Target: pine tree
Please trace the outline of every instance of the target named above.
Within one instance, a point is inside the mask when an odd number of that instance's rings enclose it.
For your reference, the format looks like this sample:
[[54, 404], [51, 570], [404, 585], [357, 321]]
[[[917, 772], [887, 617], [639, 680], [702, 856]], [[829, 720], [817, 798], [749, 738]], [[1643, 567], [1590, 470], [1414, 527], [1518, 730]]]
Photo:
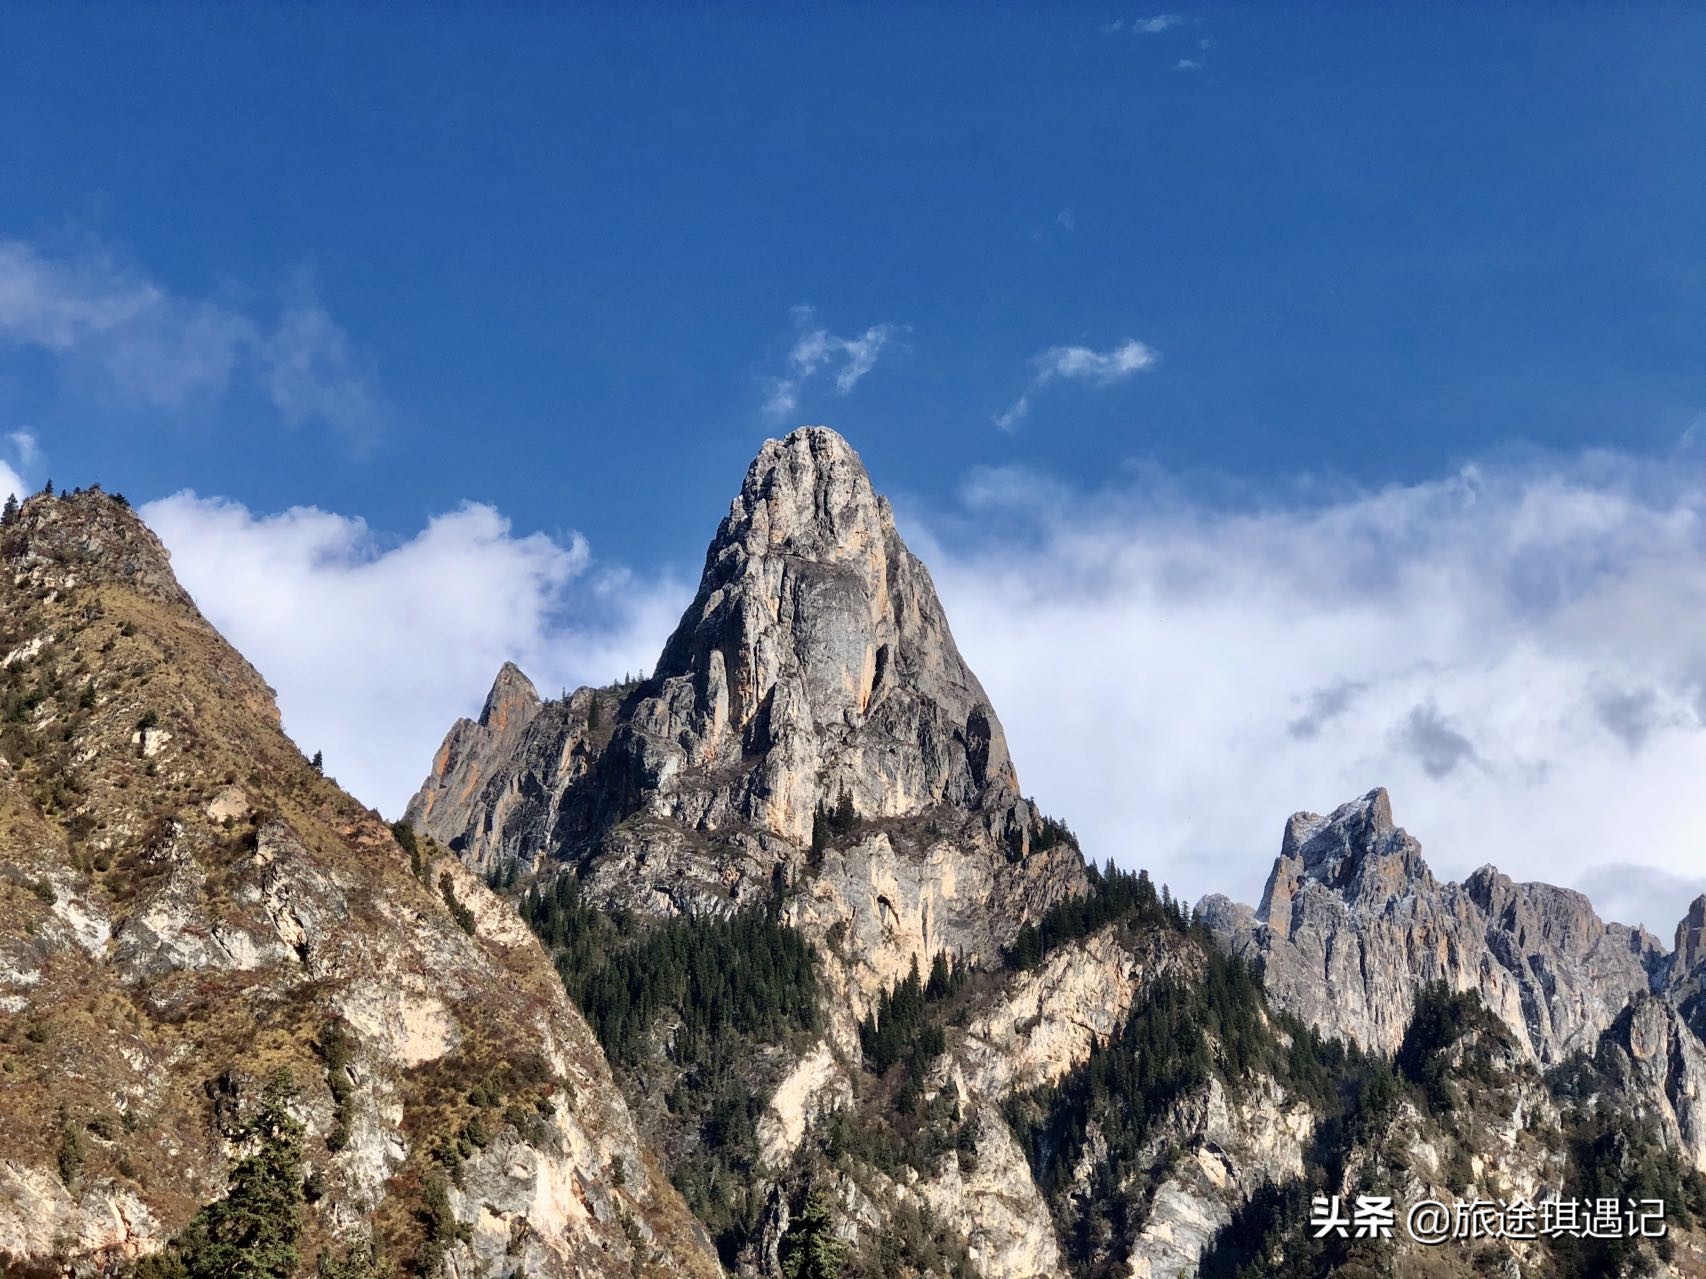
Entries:
[[858, 822], [858, 817], [849, 793], [843, 789], [833, 810], [829, 815], [828, 822], [831, 832], [839, 836], [845, 835], [853, 831]]
[[323, 752], [316, 749], [310, 761], [311, 766], [316, 773], [323, 773]]
[[287, 1077], [279, 1076], [267, 1088], [261, 1108], [238, 1132], [240, 1144], [254, 1143], [254, 1149], [232, 1168], [226, 1197], [202, 1209], [165, 1251], [145, 1260], [137, 1270], [138, 1279], [292, 1279], [299, 1262], [297, 1244], [303, 1205], [303, 1127], [287, 1110], [293, 1090]]
[[815, 1185], [810, 1191], [800, 1215], [791, 1224], [782, 1246], [782, 1270], [786, 1279], [839, 1279], [848, 1258], [848, 1245], [834, 1233], [829, 1196]]
[[808, 854], [808, 865], [814, 869], [821, 865], [830, 837], [829, 814], [820, 801], [814, 812], [811, 838]]
[[0, 511], [0, 526], [10, 526], [16, 522], [19, 514], [19, 505], [15, 494], [8, 494], [3, 507]]
[[938, 951], [934, 956], [925, 994], [927, 1000], [934, 1001], [943, 998], [950, 993], [954, 985], [954, 978], [945, 951]]

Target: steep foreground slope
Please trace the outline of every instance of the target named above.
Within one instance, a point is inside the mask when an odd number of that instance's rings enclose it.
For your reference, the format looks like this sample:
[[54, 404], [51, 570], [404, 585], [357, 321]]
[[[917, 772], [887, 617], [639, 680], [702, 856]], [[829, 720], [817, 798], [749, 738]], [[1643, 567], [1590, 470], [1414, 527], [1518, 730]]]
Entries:
[[[1653, 996], [1651, 975], [1685, 967], [1644, 936], [1599, 924], [1574, 896], [1485, 876], [1443, 897], [1378, 794], [1329, 818], [1296, 817], [1261, 915], [1219, 900], [1196, 918], [1145, 877], [1085, 867], [1070, 831], [1022, 797], [997, 716], [956, 649], [925, 569], [905, 548], [855, 453], [833, 431], [806, 427], [763, 447], [711, 544], [698, 593], [649, 678], [545, 701], [513, 666], [501, 671], [480, 718], [452, 728], [407, 816], [514, 898], [601, 1038], [642, 1131], [738, 1273], [788, 1276], [1025, 1276], [1612, 1275], [1656, 1266], [1676, 1274], [1706, 1274], [1698, 1229], [1706, 1192], [1672, 1064], [1700, 1048], [1682, 995]], [[1314, 1240], [1306, 1219], [1314, 1194], [1457, 1198], [1666, 1197], [1673, 1206], [1667, 1241], [1482, 1239], [1425, 1247], [1406, 1239]], [[1327, 937], [1327, 918], [1369, 922]], [[1363, 982], [1358, 953], [1386, 965]], [[1289, 902], [1304, 913], [1281, 938]]]
[[526, 927], [453, 858], [393, 831], [321, 776], [282, 734], [271, 690], [204, 620], [173, 579], [163, 547], [120, 500], [95, 490], [66, 497], [35, 496], [0, 534], [0, 1266], [15, 1274], [121, 1273], [140, 1259], [149, 1275], [309, 1274], [318, 1255], [339, 1274], [715, 1275], [709, 1239], [648, 1156], [597, 1045]]

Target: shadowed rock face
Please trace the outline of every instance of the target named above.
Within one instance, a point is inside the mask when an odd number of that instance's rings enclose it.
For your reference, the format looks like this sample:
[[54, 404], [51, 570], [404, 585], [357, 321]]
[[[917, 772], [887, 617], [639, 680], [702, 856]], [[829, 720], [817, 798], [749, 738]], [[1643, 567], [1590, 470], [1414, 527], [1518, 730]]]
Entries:
[[1675, 937], [1674, 956], [1675, 972], [1681, 975], [1691, 974], [1706, 963], [1706, 894], [1694, 900], [1685, 916], [1678, 924]]
[[1377, 789], [1325, 817], [1305, 812], [1292, 816], [1260, 906], [1252, 913], [1221, 898], [1206, 899], [1202, 907], [1213, 928], [1234, 951], [1262, 957], [1270, 996], [1314, 1025], [1385, 1053], [1396, 1051], [1413, 1012], [1419, 987], [1440, 980], [1456, 990], [1474, 990], [1544, 1065], [1579, 1049], [1589, 1050], [1634, 997], [1647, 992], [1663, 962], [1663, 949], [1646, 931], [1600, 921], [1584, 895], [1545, 884], [1516, 884], [1489, 865], [1461, 884], [1437, 882], [1423, 859], [1419, 843], [1393, 823], [1388, 794]]
[[[947, 948], [986, 958], [1024, 922], [1082, 886], [1082, 861], [1070, 843], [1033, 853], [1040, 817], [1021, 795], [998, 716], [958, 651], [926, 568], [900, 541], [889, 504], [876, 493], [857, 454], [835, 431], [810, 426], [763, 445], [708, 550], [700, 586], [649, 679], [631, 689], [584, 690], [540, 708], [513, 666], [501, 673], [479, 721], [454, 726], [407, 816], [483, 870], [513, 858], [533, 866], [553, 859], [577, 862], [591, 887], [650, 912], [727, 908], [783, 882], [813, 881], [793, 913], [808, 928], [849, 927], [871, 983], [903, 976], [908, 962]], [[804, 857], [817, 814], [846, 798], [862, 825], [809, 870]]]
[[1620, 1067], [1615, 1073], [1638, 1113], [1687, 1155], [1694, 1167], [1706, 1169], [1706, 1046], [1671, 1002], [1654, 995], [1640, 995], [1621, 1013], [1603, 1035], [1600, 1059], [1617, 1061]]

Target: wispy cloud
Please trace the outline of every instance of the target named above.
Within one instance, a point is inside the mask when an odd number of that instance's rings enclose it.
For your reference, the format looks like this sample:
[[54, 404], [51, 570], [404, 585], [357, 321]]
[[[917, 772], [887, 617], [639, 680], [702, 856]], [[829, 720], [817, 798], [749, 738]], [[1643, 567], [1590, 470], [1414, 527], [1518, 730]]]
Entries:
[[1179, 71], [1190, 71], [1202, 69], [1204, 64], [1200, 61], [1188, 58], [1182, 58], [1175, 63], [1173, 69]]
[[998, 429], [1012, 431], [1030, 412], [1032, 398], [1044, 387], [1057, 380], [1079, 381], [1095, 387], [1106, 387], [1125, 380], [1138, 373], [1152, 368], [1159, 362], [1159, 354], [1143, 342], [1129, 339], [1104, 353], [1083, 346], [1054, 346], [1033, 358], [1035, 374], [1023, 393], [1005, 410], [993, 419]]
[[1181, 15], [1174, 13], [1163, 13], [1144, 18], [1134, 19], [1131, 27], [1133, 34], [1148, 35], [1159, 34], [1182, 25], [1184, 20]]
[[770, 380], [764, 404], [765, 414], [776, 419], [785, 418], [797, 409], [804, 386], [820, 373], [831, 373], [835, 394], [847, 395], [875, 365], [880, 354], [900, 332], [896, 325], [886, 324], [872, 325], [859, 337], [847, 338], [834, 335], [817, 322], [814, 310], [808, 306], [797, 306], [790, 313], [797, 333], [787, 358], [788, 372]]
[[320, 304], [309, 285], [300, 283], [295, 302], [282, 313], [275, 327], [258, 348], [262, 381], [275, 408], [290, 423], [320, 419], [351, 434], [359, 434], [379, 419], [381, 408], [372, 372], [354, 351], [346, 333]]
[[20, 466], [28, 469], [33, 467], [41, 460], [42, 452], [35, 435], [27, 429], [19, 429], [9, 433], [7, 437]]
[[94, 386], [121, 403], [141, 408], [178, 409], [195, 402], [218, 402], [241, 377], [260, 387], [286, 422], [321, 421], [351, 436], [360, 436], [377, 426], [382, 404], [373, 372], [355, 353], [346, 333], [321, 305], [307, 279], [297, 280], [290, 300], [273, 319], [227, 302], [177, 295], [104, 245], [69, 255], [52, 256], [19, 239], [0, 239], [0, 347], [35, 348], [55, 356], [72, 379]]

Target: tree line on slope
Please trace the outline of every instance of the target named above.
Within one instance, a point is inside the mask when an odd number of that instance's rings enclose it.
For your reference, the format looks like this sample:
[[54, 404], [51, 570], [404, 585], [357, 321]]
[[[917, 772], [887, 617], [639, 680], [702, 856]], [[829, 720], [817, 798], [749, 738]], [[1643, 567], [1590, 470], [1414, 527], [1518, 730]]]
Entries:
[[722, 916], [685, 916], [647, 923], [587, 902], [574, 874], [563, 874], [548, 885], [533, 885], [520, 897], [521, 913], [548, 950], [568, 992], [583, 1012], [616, 1071], [662, 1092], [671, 1138], [671, 1177], [694, 1213], [709, 1227], [726, 1264], [732, 1262], [755, 1234], [765, 1204], [754, 1188], [758, 1146], [756, 1128], [772, 1088], [763, 1067], [768, 1046], [799, 1042], [818, 1028], [818, 986], [814, 951], [800, 932], [780, 922], [775, 902]]
[[1002, 956], [1009, 967], [1023, 970], [1036, 967], [1046, 956], [1071, 941], [1083, 938], [1115, 922], [1169, 928], [1181, 934], [1189, 929], [1189, 919], [1183, 902], [1174, 898], [1164, 884], [1158, 891], [1145, 869], [1130, 873], [1115, 866], [1111, 859], [1102, 867], [1087, 863], [1088, 890], [1084, 895], [1059, 902], [1034, 924], [1026, 923]]

